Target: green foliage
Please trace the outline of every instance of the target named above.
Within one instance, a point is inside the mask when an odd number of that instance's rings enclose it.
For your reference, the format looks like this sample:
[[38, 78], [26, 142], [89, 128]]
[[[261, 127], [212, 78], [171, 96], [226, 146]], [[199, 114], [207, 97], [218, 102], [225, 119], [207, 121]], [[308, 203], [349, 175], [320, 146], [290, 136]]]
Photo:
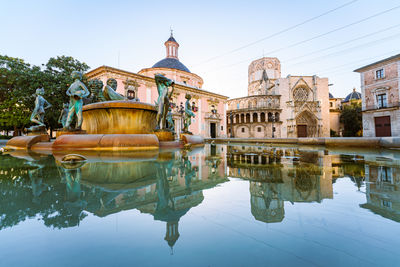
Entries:
[[361, 104], [359, 103], [352, 103], [349, 105], [344, 105], [340, 116], [340, 122], [343, 123], [344, 127], [343, 134], [344, 137], [349, 137], [362, 136], [362, 113]]
[[54, 58], [50, 58], [46, 64], [41, 68], [37, 66], [31, 66], [22, 59], [5, 56], [0, 55], [0, 130], [20, 130], [30, 124], [29, 118], [34, 106], [35, 92], [37, 88], [44, 87], [45, 91], [44, 97], [54, 106], [46, 111], [45, 121], [52, 131], [60, 126], [57, 121], [64, 103], [68, 102], [68, 98], [65, 93], [72, 81], [71, 76], [72, 71], [76, 70], [84, 72], [88, 70], [89, 66], [71, 57], [61, 56]]
[[339, 134], [335, 131], [331, 129], [330, 130], [330, 137], [339, 137]]

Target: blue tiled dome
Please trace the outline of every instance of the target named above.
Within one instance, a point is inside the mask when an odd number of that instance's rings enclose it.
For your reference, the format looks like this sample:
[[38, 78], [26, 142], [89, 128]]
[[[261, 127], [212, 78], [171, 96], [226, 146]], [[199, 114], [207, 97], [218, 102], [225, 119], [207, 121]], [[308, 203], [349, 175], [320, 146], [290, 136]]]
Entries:
[[190, 70], [183, 64], [177, 59], [173, 58], [165, 58], [154, 64], [152, 68], [169, 68], [176, 69], [188, 72], [190, 73]]
[[361, 93], [355, 91], [355, 89], [353, 89], [353, 93], [352, 91], [349, 95], [347, 95], [343, 102], [348, 102], [352, 100], [360, 100], [361, 98]]
[[177, 43], [177, 42], [173, 36], [172, 37], [172, 33], [171, 35], [167, 41], [172, 41]]

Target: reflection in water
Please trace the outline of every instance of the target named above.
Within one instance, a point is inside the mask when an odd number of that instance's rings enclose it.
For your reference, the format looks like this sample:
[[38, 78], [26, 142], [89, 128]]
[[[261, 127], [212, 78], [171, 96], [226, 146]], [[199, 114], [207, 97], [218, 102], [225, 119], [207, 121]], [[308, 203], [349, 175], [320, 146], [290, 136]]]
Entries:
[[316, 152], [306, 152], [291, 148], [281, 149], [260, 149], [256, 147], [245, 147], [245, 149], [233, 146], [229, 147], [227, 156], [229, 169], [229, 176], [250, 180], [251, 208], [252, 213], [256, 220], [267, 222], [281, 222], [284, 218], [285, 213], [284, 208], [284, 201], [288, 201], [293, 204], [296, 202], [320, 202], [324, 199], [329, 198], [333, 198], [332, 185], [332, 177], [330, 169], [330, 157], [324, 156], [324, 151]]
[[[89, 155], [88, 162], [72, 165], [62, 164], [50, 155], [29, 154], [17, 153], [0, 157], [0, 188], [1, 192], [0, 211], [1, 229], [14, 226], [30, 217], [40, 219], [47, 227], [58, 228], [76, 227], [91, 213], [99, 217], [104, 217], [125, 210], [137, 209], [142, 213], [151, 214], [155, 220], [165, 222], [166, 230], [164, 238], [168, 245], [172, 248], [179, 238], [179, 222], [190, 210], [204, 201], [203, 191], [228, 181], [227, 176], [248, 180], [249, 184], [251, 213], [256, 220], [268, 223], [279, 223], [285, 219], [285, 206], [300, 203], [320, 203], [327, 199], [333, 199], [333, 185], [339, 178], [348, 177], [353, 181], [358, 194], [365, 193], [366, 203], [359, 206], [394, 221], [400, 222], [400, 169], [398, 161], [371, 156], [360, 156], [333, 154], [323, 150], [306, 150], [292, 147], [220, 146], [210, 145], [201, 150], [193, 151], [162, 151], [157, 155], [113, 158], [102, 155]], [[63, 155], [55, 155], [58, 160]]]
[[370, 162], [366, 162], [365, 167], [366, 195], [367, 203], [359, 205], [363, 208], [369, 209], [371, 211], [384, 217], [395, 221], [400, 222], [400, 170], [398, 162], [384, 161], [377, 162], [374, 161]]
[[166, 222], [166, 231], [165, 238], [171, 249], [179, 237], [179, 221], [189, 210], [202, 202], [204, 198], [202, 190], [213, 187], [228, 180], [225, 176], [224, 167], [221, 163], [222, 155], [215, 155], [211, 164], [202, 151], [197, 153], [188, 151], [178, 152], [161, 152], [157, 160], [144, 158], [131, 160], [127, 158], [117, 162], [103, 161], [101, 157], [93, 158], [87, 163], [69, 164], [54, 161], [51, 156], [15, 158], [10, 156], [1, 157], [2, 164], [0, 184], [3, 197], [1, 199], [1, 228], [12, 227], [25, 219], [35, 216], [44, 221], [45, 226], [60, 228], [77, 226], [87, 216], [89, 212], [101, 217], [124, 210], [137, 209], [144, 213], [152, 214], [155, 220]]
[[284, 202], [288, 201], [292, 204], [299, 202], [321, 202], [325, 199], [333, 199], [333, 189], [332, 185], [338, 178], [347, 177], [352, 180], [359, 191], [366, 180], [366, 195], [367, 203], [359, 206], [369, 209], [375, 213], [396, 221], [400, 221], [400, 195], [399, 191], [400, 175], [400, 170], [398, 162], [392, 162], [390, 167], [388, 161], [377, 161], [374, 156], [369, 163], [365, 163], [363, 156], [338, 155], [330, 155], [325, 151], [302, 151], [297, 148], [271, 148], [248, 146], [229, 146], [227, 154], [227, 158], [229, 170], [229, 176], [249, 180], [251, 199], [251, 211], [256, 220], [267, 222], [281, 222], [285, 217]]

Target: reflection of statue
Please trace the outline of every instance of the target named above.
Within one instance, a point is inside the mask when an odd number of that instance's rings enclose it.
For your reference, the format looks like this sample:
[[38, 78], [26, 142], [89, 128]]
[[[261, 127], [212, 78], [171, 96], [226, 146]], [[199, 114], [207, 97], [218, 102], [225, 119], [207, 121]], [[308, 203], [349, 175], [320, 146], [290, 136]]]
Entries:
[[63, 174], [62, 177], [66, 185], [66, 199], [64, 203], [64, 206], [66, 209], [72, 216], [70, 219], [75, 219], [79, 222], [83, 209], [87, 207], [87, 202], [81, 199], [85, 192], [81, 188], [80, 179], [81, 181], [81, 167], [86, 163], [82, 162], [66, 162], [61, 164], [61, 170]]
[[75, 113], [77, 117], [77, 122], [76, 126], [77, 130], [80, 130], [82, 125], [83, 120], [82, 115], [83, 98], [87, 97], [90, 93], [86, 87], [81, 81], [82, 77], [82, 73], [78, 71], [72, 71], [71, 77], [75, 80], [68, 89], [66, 93], [70, 98], [69, 110], [65, 127], [66, 129], [71, 130], [70, 124], [71, 124]]
[[33, 166], [37, 168], [28, 170], [29, 177], [31, 181], [32, 192], [33, 196], [32, 202], [36, 204], [40, 204], [40, 197], [42, 193], [48, 190], [48, 185], [44, 183], [43, 182], [43, 174], [42, 170], [44, 166], [45, 165], [34, 162], [26, 162], [31, 166]]
[[39, 125], [37, 127], [33, 126], [27, 129], [29, 131], [33, 131], [39, 126], [40, 127], [45, 127], [44, 120], [45, 109], [49, 109], [52, 105], [43, 97], [44, 93], [44, 88], [40, 88], [36, 90], [36, 95], [35, 106], [30, 118], [30, 120], [34, 123], [38, 124]]
[[171, 107], [168, 107], [168, 112], [166, 116], [166, 119], [168, 123], [168, 130], [171, 130], [169, 131], [174, 132], [175, 128], [174, 130], [174, 124], [172, 111]]
[[[157, 119], [157, 125], [156, 129], [166, 129], [166, 118], [168, 110], [168, 109], [170, 105], [169, 99], [170, 99], [173, 93], [174, 89], [174, 81], [171, 80], [160, 74], [156, 74], [155, 76], [155, 80], [157, 87], [158, 93], [159, 95], [156, 104], [158, 106]], [[172, 86], [172, 88], [170, 92], [168, 90], [168, 86]]]
[[105, 87], [104, 86], [103, 94], [106, 100], [110, 101], [117, 100], [124, 100], [124, 96], [123, 96], [116, 92], [117, 88], [117, 82], [115, 79], [111, 78], [109, 78]]
[[184, 127], [183, 132], [187, 133], [191, 133], [189, 131], [189, 127], [191, 124], [191, 118], [194, 117], [195, 117], [195, 115], [192, 110], [190, 102], [191, 96], [192, 95], [186, 94], [185, 97], [187, 99], [185, 105], [184, 122]]
[[67, 118], [69, 110], [69, 106], [68, 103], [64, 103], [63, 105], [63, 109], [60, 114], [58, 121], [58, 123], [61, 123], [63, 127], [63, 129], [66, 125]]
[[191, 191], [191, 186], [192, 178], [196, 176], [196, 172], [195, 168], [192, 167], [192, 164], [188, 158], [188, 156], [184, 156], [186, 157], [183, 157], [184, 163], [184, 170], [185, 184], [187, 192], [188, 193], [190, 194], [192, 190]]

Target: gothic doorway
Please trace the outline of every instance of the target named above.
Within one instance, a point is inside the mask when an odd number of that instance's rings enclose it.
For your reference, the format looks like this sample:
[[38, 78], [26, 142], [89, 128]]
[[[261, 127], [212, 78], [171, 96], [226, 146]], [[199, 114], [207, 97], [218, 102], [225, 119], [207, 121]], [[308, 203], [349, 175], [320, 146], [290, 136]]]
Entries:
[[210, 137], [212, 138], [216, 138], [216, 123], [210, 123]]
[[311, 112], [307, 111], [303, 111], [296, 117], [296, 121], [297, 137], [316, 137], [318, 136], [317, 125], [317, 120], [314, 115]]
[[307, 125], [297, 125], [297, 137], [307, 137]]

